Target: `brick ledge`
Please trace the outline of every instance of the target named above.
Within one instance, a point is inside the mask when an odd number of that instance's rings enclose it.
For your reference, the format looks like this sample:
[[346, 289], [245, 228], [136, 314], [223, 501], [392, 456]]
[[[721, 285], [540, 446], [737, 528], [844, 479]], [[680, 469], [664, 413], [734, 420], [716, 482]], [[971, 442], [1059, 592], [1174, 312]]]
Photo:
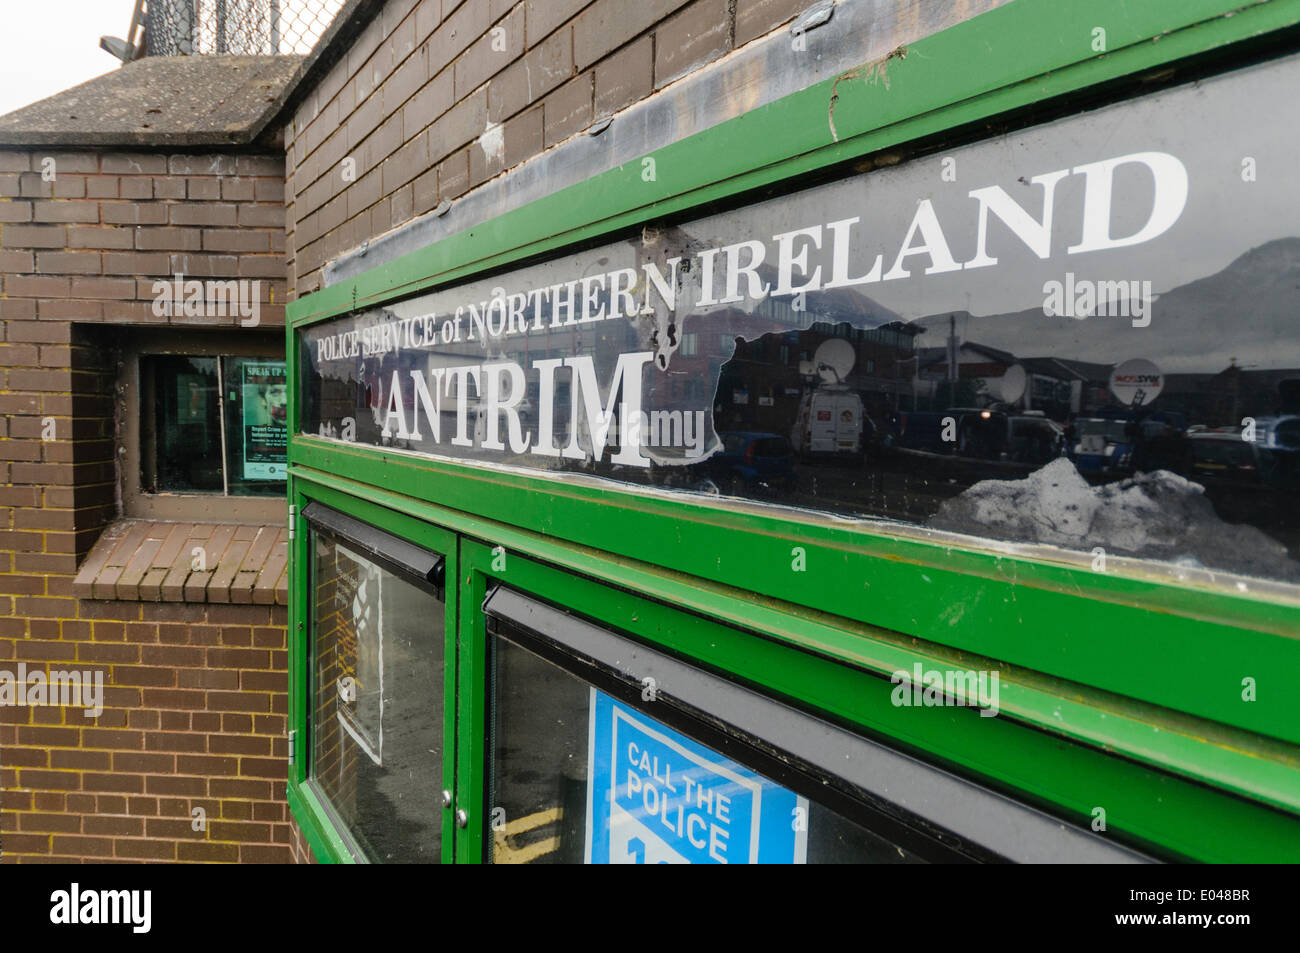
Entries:
[[85, 599], [162, 602], [287, 605], [287, 528], [282, 525], [240, 525], [213, 523], [181, 523], [155, 520], [121, 519], [108, 526], [86, 558], [73, 583], [73, 595]]

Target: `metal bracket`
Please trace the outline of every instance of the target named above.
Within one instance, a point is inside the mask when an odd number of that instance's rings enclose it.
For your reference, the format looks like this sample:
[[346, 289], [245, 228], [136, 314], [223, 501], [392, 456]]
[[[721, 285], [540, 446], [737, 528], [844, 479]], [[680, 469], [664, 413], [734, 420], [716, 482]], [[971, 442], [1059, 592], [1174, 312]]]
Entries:
[[296, 758], [296, 740], [297, 730], [290, 730], [288, 733], [288, 761], [289, 765], [294, 765]]
[[295, 530], [297, 510], [296, 504], [290, 504], [288, 508], [288, 540], [293, 541], [295, 537]]

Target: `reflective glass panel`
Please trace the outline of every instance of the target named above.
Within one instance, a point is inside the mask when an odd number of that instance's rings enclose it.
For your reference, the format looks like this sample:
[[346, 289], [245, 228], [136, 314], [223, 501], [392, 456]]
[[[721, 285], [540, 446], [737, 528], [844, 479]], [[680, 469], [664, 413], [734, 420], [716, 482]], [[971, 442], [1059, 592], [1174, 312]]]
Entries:
[[439, 862], [442, 809], [440, 801], [443, 736], [443, 601], [327, 535], [312, 533], [314, 678], [311, 777], [361, 855], [370, 861], [392, 863]]
[[855, 174], [722, 213], [650, 227], [612, 243], [313, 326], [302, 334], [304, 432], [412, 453], [733, 497], [1000, 540], [1159, 560], [1173, 573], [1207, 568], [1300, 582], [1300, 182], [1290, 171], [1299, 142], [1296, 124], [1278, 121], [1276, 109], [1300, 88], [1300, 58], [1291, 56], [928, 156]]
[[771, 863], [921, 863], [913, 853], [603, 692], [523, 648], [498, 637], [493, 640], [494, 660], [491, 753], [490, 857], [493, 863], [702, 864]]

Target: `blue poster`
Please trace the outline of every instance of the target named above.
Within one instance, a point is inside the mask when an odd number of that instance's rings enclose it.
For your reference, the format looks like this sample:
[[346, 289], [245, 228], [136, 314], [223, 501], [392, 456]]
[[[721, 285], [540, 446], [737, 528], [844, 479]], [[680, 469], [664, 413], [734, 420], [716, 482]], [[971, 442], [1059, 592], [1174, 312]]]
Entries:
[[807, 800], [593, 688], [590, 708], [588, 798], [585, 860], [593, 864], [719, 863], [724, 864], [805, 863], [807, 842]]

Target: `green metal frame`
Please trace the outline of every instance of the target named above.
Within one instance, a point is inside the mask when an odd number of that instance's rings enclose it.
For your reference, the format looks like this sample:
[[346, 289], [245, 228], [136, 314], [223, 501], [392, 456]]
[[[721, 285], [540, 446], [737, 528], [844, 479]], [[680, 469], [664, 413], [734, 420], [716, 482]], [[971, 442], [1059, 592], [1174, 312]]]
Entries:
[[[1034, 559], [867, 522], [856, 525], [758, 505], [648, 496], [609, 484], [557, 481], [346, 446], [295, 433], [290, 438], [290, 502], [321, 498], [416, 542], [446, 528], [448, 632], [458, 632], [455, 769], [457, 803], [482, 805], [483, 641], [481, 613], [455, 610], [478, 605], [491, 570], [480, 550], [498, 545], [536, 560], [538, 594], [588, 608], [606, 605], [603, 586], [546, 572], [543, 562], [619, 587], [608, 614], [636, 602], [649, 619], [655, 605], [634, 592], [766, 635], [748, 639], [722, 664], [739, 673], [751, 653], [784, 651], [780, 661], [754, 669], [755, 679], [967, 773], [1073, 816], [1106, 805], [1111, 829], [1180, 857], [1207, 859], [1300, 858], [1300, 702], [1287, 675], [1300, 671], [1300, 599], [1287, 587], [1222, 588], [1176, 582], [1154, 566], [1134, 562], [1100, 575], [1072, 557]], [[319, 320], [463, 280], [469, 276], [859, 157], [1300, 24], [1300, 0], [1078, 3], [1016, 0], [901, 51], [657, 150], [657, 182], [643, 183], [639, 161], [613, 169], [289, 305], [290, 421], [298, 420], [296, 332]], [[1003, 673], [1001, 716], [966, 724], [951, 710], [884, 711], [863, 688], [916, 660], [995, 666]], [[305, 528], [299, 526], [292, 551], [291, 660], [292, 726], [306, 735]], [[339, 858], [328, 823], [304, 786], [301, 755], [290, 776], [290, 804], [318, 858]], [[478, 859], [483, 845], [474, 823], [456, 834], [455, 859]], [[1095, 54], [1090, 45], [1095, 26], [1106, 29], [1108, 53]], [[675, 647], [675, 623], [644, 637]], [[451, 534], [460, 534], [462, 569], [454, 575]], [[1256, 679], [1258, 701], [1241, 699], [1245, 677]], [[802, 549], [807, 572], [792, 571], [794, 549]], [[837, 141], [826, 121], [832, 93]]]
[[[580, 611], [607, 625], [861, 727], [865, 733], [1087, 826], [1096, 807], [1105, 808], [1109, 835], [1173, 859], [1226, 862], [1294, 860], [1300, 853], [1300, 825], [1289, 811], [1264, 808], [1251, 801], [1267, 799], [1262, 786], [1253, 798], [1230, 794], [1237, 773], [1263, 781], [1271, 771], [1276, 799], [1286, 800], [1287, 778], [1295, 776], [1283, 750], [1272, 751], [1250, 736], [1194, 719], [1179, 720], [1143, 705], [1001, 665], [1001, 714], [990, 719], [964, 708], [899, 709], [891, 703], [889, 673], [912, 666], [984, 668], [997, 663], [879, 630], [863, 630], [822, 614], [785, 612], [753, 603], [753, 594], [562, 543], [491, 520], [337, 478], [303, 477], [304, 499], [318, 499], [360, 516], [380, 528], [427, 546], [436, 526], [459, 536], [455, 578], [461, 607], [476, 609], [496, 581]], [[455, 832], [455, 861], [476, 863], [483, 856], [489, 755], [484, 746], [489, 698], [485, 618], [480, 611], [460, 611], [456, 625], [456, 743], [454, 749], [455, 807], [467, 810], [471, 823]], [[1217, 788], [1162, 770], [1135, 757], [1115, 757], [1107, 738], [1124, 740], [1174, 733], [1190, 759], [1210, 748], [1224, 773]], [[1078, 737], [1042, 730], [1042, 717], [1059, 710], [1070, 723], [1092, 722], [1097, 733]], [[444, 812], [444, 846], [450, 843], [451, 810]], [[301, 802], [320, 823], [320, 805]], [[1251, 772], [1251, 761], [1263, 762], [1264, 769]]]
[[[289, 767], [288, 802], [308, 843], [319, 861], [349, 862], [352, 854], [335, 826], [316, 789], [308, 783], [312, 750], [309, 715], [313, 681], [311, 642], [307, 626], [312, 618], [308, 582], [310, 575], [310, 527], [301, 515], [308, 502], [319, 501], [445, 557], [444, 627], [443, 752], [442, 788], [453, 791], [457, 717], [456, 698], [458, 587], [457, 537], [452, 533], [331, 488], [302, 481], [289, 494], [296, 524], [290, 551], [302, 583], [292, 586], [290, 601], [291, 642], [289, 683], [291, 728], [297, 730], [294, 762]], [[442, 863], [452, 862], [454, 828], [452, 812], [443, 811], [441, 830]]]

